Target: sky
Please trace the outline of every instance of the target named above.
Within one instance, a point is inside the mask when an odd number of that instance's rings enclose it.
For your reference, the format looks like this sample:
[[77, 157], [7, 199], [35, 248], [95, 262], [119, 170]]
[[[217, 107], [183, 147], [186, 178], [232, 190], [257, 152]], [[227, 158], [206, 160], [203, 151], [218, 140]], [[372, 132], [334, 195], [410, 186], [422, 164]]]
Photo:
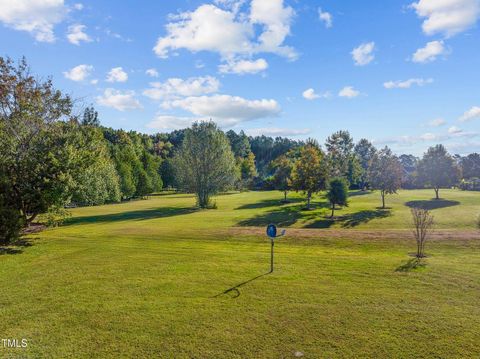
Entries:
[[213, 119], [224, 130], [243, 130], [250, 135], [284, 136], [297, 139], [316, 138], [321, 144], [332, 132], [347, 129], [356, 141], [366, 137], [378, 147], [389, 146], [397, 153], [421, 154], [431, 145], [443, 143], [451, 153], [480, 152], [480, 28], [480, 0], [386, 0], [382, 1], [328, 0], [315, 1], [285, 0], [86, 1], [40, 0], [0, 0], [0, 54], [17, 60], [25, 56], [33, 72], [42, 78], [52, 77], [56, 87], [75, 98], [75, 111], [80, 113], [84, 107], [93, 104], [103, 125], [148, 133], [163, 132], [188, 127], [193, 121]]

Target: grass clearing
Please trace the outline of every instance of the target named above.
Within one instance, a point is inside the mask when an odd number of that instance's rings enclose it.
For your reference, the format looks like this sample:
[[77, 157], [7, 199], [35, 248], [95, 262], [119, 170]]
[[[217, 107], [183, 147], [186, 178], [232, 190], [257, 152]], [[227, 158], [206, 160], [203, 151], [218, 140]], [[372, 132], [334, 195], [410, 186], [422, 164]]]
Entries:
[[[378, 193], [353, 193], [350, 206], [338, 211], [336, 222], [327, 218], [330, 212], [322, 196], [316, 196], [313, 211], [299, 211], [304, 204], [301, 195], [291, 194], [292, 204], [280, 205], [282, 194], [278, 192], [249, 192], [223, 195], [216, 198], [218, 210], [193, 210], [193, 196], [175, 194], [154, 196], [149, 199], [113, 205], [74, 209], [72, 219], [64, 226], [32, 235], [32, 245], [0, 256], [0, 338], [28, 338], [27, 349], [0, 349], [0, 357], [152, 357], [201, 358], [292, 357], [297, 350], [309, 357], [476, 357], [480, 351], [480, 241], [476, 240], [475, 222], [480, 210], [480, 193], [441, 190], [442, 201], [431, 201], [433, 190], [414, 190], [387, 197], [387, 210], [378, 209], [380, 198]], [[415, 241], [408, 234], [412, 201], [431, 207], [437, 223], [436, 231], [468, 232], [468, 236], [432, 241], [426, 245], [428, 257], [422, 265], [415, 265], [408, 253], [415, 251]], [[271, 222], [291, 228], [294, 233], [309, 232], [309, 238], [287, 235], [276, 244], [275, 272], [268, 275], [270, 246], [262, 231], [247, 231], [253, 226], [263, 226]], [[376, 238], [363, 238], [363, 231], [377, 232]]]

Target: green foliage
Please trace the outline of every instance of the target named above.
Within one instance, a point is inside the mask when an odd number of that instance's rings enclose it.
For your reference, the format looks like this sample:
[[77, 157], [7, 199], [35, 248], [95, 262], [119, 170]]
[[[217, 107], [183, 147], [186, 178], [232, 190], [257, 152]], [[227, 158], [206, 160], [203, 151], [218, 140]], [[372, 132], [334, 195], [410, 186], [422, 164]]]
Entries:
[[81, 123], [84, 126], [92, 126], [96, 127], [100, 126], [100, 122], [98, 118], [98, 113], [94, 108], [92, 105], [91, 107], [87, 107], [84, 111], [83, 117]]
[[325, 187], [326, 177], [327, 175], [323, 152], [317, 147], [313, 145], [306, 145], [301, 149], [299, 158], [295, 162], [292, 172], [292, 178], [291, 182], [294, 189], [298, 191], [302, 191], [307, 194], [307, 208], [309, 209], [312, 195]]
[[364, 191], [368, 186], [368, 169], [371, 161], [373, 157], [376, 152], [376, 148], [372, 144], [371, 142], [363, 138], [355, 146], [354, 151], [361, 168], [359, 179], [359, 187]]
[[480, 178], [480, 154], [476, 153], [473, 153], [461, 158], [460, 160], [460, 164], [462, 171], [463, 179]]
[[326, 196], [330, 203], [332, 211], [331, 216], [334, 217], [335, 205], [344, 206], [348, 206], [348, 182], [344, 178], [338, 177], [329, 181], [328, 190]]
[[353, 151], [354, 145], [353, 140], [348, 131], [338, 131], [333, 134], [327, 138], [326, 142], [327, 156], [329, 164], [330, 172], [331, 176], [336, 177], [343, 177], [347, 178], [349, 170], [349, 164], [353, 155]]
[[460, 170], [453, 157], [449, 155], [446, 149], [443, 145], [437, 145], [433, 147], [430, 147], [419, 162], [418, 165], [418, 173], [419, 179], [424, 186], [428, 186], [433, 188], [437, 199], [439, 199], [439, 188], [447, 188], [456, 184], [460, 178]]
[[284, 201], [288, 200], [287, 199], [287, 192], [291, 189], [292, 179], [291, 180], [294, 163], [287, 155], [283, 155], [272, 162], [272, 166], [274, 170], [274, 173], [272, 179], [274, 186], [274, 188], [283, 192], [284, 192]]
[[175, 157], [175, 165], [178, 183], [183, 190], [195, 193], [198, 201], [198, 205], [202, 208], [207, 208], [210, 203], [211, 196], [228, 189], [232, 187], [236, 178], [235, 161], [227, 136], [212, 122], [195, 123], [194, 125], [185, 131], [185, 137], [181, 147]]
[[10, 59], [0, 58], [0, 146], [2, 153], [0, 160], [0, 165], [7, 182], [6, 186], [12, 194], [10, 205], [21, 213], [24, 223], [31, 223], [40, 213], [48, 211], [50, 207], [63, 204], [67, 201], [71, 184], [70, 165], [76, 154], [68, 144], [68, 127], [59, 121], [68, 117], [71, 111], [72, 106], [70, 98], [54, 88], [50, 80], [42, 82], [31, 75], [24, 59], [16, 67]]
[[385, 195], [390, 194], [395, 194], [401, 186], [402, 174], [403, 174], [402, 167], [398, 159], [387, 146], [374, 154], [370, 164], [368, 174], [368, 180], [372, 188], [380, 191], [382, 199], [382, 208], [385, 208]]

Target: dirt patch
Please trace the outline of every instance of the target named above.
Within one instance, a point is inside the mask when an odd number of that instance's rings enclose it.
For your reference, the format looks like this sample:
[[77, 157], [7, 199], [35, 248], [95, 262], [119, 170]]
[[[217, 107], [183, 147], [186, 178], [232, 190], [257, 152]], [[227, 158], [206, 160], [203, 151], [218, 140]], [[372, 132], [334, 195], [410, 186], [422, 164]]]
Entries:
[[44, 224], [36, 223], [32, 223], [34, 224], [30, 224], [30, 226], [23, 229], [21, 234], [23, 235], [27, 235], [40, 232], [47, 228]]
[[[313, 238], [332, 239], [345, 238], [357, 240], [389, 240], [412, 238], [411, 230], [360, 230], [338, 229], [319, 229], [297, 228], [287, 228], [286, 236], [298, 238]], [[480, 235], [479, 231], [473, 230], [453, 230], [447, 229], [445, 230], [436, 230], [432, 232], [429, 240], [439, 241], [444, 240], [480, 240]], [[227, 230], [230, 235], [235, 236], [248, 235], [261, 236], [265, 236], [265, 229], [260, 227], [233, 227]]]

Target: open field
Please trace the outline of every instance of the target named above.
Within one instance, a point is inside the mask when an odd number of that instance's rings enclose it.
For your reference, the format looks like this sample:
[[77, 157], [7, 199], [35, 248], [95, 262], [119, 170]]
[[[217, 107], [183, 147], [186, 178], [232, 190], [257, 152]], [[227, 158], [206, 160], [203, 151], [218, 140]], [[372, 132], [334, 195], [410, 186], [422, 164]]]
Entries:
[[[479, 357], [480, 350], [480, 234], [474, 227], [480, 211], [480, 193], [442, 190], [440, 201], [431, 201], [433, 190], [414, 190], [387, 197], [387, 210], [379, 210], [379, 193], [352, 192], [350, 207], [338, 211], [335, 223], [327, 218], [329, 210], [321, 195], [315, 198], [313, 211], [300, 211], [304, 204], [301, 195], [291, 194], [292, 203], [280, 206], [281, 192], [249, 192], [223, 195], [216, 198], [218, 209], [204, 211], [194, 210], [194, 197], [187, 195], [161, 195], [134, 202], [72, 210], [73, 217], [62, 227], [31, 235], [30, 246], [4, 249], [0, 259], [0, 338], [28, 338], [27, 349], [0, 349], [0, 357], [109, 357], [242, 358], [259, 357], [272, 358], [293, 357], [298, 350], [307, 358], [358, 357]], [[435, 236], [427, 245], [428, 257], [422, 266], [412, 269], [413, 259], [408, 254], [415, 250], [415, 244], [408, 231], [412, 201], [431, 208], [437, 223]], [[276, 270], [268, 275], [270, 248], [262, 227], [271, 222], [291, 229], [276, 244]]]

